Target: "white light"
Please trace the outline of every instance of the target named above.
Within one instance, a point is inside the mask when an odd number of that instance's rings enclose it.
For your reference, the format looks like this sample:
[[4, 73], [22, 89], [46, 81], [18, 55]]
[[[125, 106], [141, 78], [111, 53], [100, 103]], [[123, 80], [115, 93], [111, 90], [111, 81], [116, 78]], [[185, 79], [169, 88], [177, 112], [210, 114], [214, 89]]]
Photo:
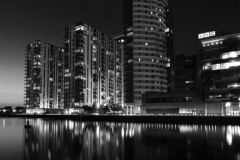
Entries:
[[145, 45], [148, 45], [148, 43], [145, 43]]
[[240, 64], [240, 62], [228, 62], [230, 63], [226, 63], [226, 68], [237, 66], [239, 66]]
[[4, 112], [6, 112], [5, 108], [3, 111]]
[[229, 102], [228, 101], [225, 105], [226, 107], [230, 107], [231, 103]]
[[236, 52], [230, 52], [229, 56], [233, 58], [237, 57], [237, 56]]
[[167, 27], [164, 31], [164, 33], [166, 33], [170, 31], [169, 27], [168, 29]]
[[216, 35], [216, 32], [215, 31], [211, 31], [211, 32], [202, 33], [198, 34], [198, 38], [200, 39], [214, 36]]

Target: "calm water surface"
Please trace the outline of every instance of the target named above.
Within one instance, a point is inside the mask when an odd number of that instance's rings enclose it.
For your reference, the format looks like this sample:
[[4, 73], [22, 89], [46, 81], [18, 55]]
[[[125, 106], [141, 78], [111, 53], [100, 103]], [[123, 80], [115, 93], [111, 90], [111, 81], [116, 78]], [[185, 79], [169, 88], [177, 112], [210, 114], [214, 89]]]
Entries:
[[68, 120], [36, 119], [30, 119], [30, 123], [34, 126], [30, 129], [24, 129], [26, 119], [12, 118], [0, 118], [0, 159], [3, 160], [176, 160], [194, 160], [198, 159], [205, 160], [209, 159], [214, 160], [226, 159], [229, 160], [240, 160], [240, 126], [199, 125], [171, 124], [154, 124], [146, 123], [142, 124], [132, 123], [93, 122], [84, 122]]

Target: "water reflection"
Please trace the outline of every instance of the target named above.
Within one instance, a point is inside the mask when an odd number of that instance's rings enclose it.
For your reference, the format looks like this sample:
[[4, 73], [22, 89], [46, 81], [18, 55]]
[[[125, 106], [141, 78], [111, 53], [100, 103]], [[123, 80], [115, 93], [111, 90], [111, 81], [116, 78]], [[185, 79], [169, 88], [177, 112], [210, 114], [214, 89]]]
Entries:
[[233, 159], [240, 159], [240, 126], [227, 126], [205, 125], [189, 125], [167, 124], [153, 124], [147, 123], [143, 124], [129, 123], [95, 122], [82, 122], [69, 120], [65, 120], [31, 119], [30, 122], [34, 127], [31, 129], [25, 130], [25, 145], [24, 150], [25, 160], [40, 160], [44, 159], [53, 160], [94, 160], [98, 159], [107, 160], [144, 160], [148, 159], [150, 160], [161, 159], [165, 160], [176, 159]]

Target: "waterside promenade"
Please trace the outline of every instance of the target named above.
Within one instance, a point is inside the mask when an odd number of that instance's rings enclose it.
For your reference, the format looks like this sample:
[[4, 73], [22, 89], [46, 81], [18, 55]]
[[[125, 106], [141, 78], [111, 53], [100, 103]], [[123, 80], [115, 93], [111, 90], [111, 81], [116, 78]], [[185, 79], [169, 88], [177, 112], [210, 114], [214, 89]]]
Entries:
[[149, 116], [149, 115], [144, 116], [136, 115], [128, 115], [130, 116], [124, 115], [30, 115], [21, 114], [17, 115], [4, 115], [0, 116], [1, 117], [15, 117], [30, 118], [34, 118], [55, 119], [61, 119], [63, 120], [68, 119], [72, 120], [89, 121], [97, 121], [118, 122], [124, 122], [145, 123], [167, 123], [186, 124], [215, 124], [236, 125], [240, 125], [240, 117], [238, 116], [171, 116], [167, 115], [157, 116], [153, 115]]

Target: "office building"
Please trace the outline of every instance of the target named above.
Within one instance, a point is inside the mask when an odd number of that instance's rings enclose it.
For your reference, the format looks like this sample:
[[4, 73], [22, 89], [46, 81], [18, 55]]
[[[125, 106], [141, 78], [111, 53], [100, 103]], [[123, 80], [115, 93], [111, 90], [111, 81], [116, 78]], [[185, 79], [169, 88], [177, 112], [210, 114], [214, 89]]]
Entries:
[[199, 99], [199, 95], [196, 91], [192, 91], [190, 90], [188, 91], [177, 91], [165, 93], [148, 92], [148, 93], [143, 94], [142, 100], [142, 104], [141, 113], [149, 113], [174, 114], [192, 114], [190, 115], [200, 114], [204, 115], [204, 106], [200, 98]]
[[166, 22], [166, 16], [168, 5], [168, 0], [124, 0], [124, 68], [124, 100], [126, 105], [131, 105], [136, 107], [138, 112], [140, 112], [142, 94], [146, 92], [167, 92], [167, 70], [166, 66], [167, 60], [167, 42], [165, 33], [165, 29], [167, 29]]
[[215, 36], [218, 34], [212, 31], [201, 34], [198, 36], [200, 40], [201, 44], [200, 54], [202, 58], [201, 60], [202, 66], [202, 79], [203, 101], [205, 105], [205, 114], [231, 115], [239, 115], [240, 99], [240, 84], [239, 80], [240, 76], [240, 34], [227, 35], [223, 36]]
[[122, 88], [123, 82], [123, 68], [122, 64], [123, 58], [123, 54], [122, 42], [118, 40], [113, 40], [113, 38], [101, 32], [82, 22], [79, 22], [68, 27], [64, 31], [64, 107], [79, 107], [85, 105], [97, 105], [95, 106], [118, 104], [123, 105], [123, 92]]
[[197, 82], [200, 77], [198, 77], [197, 70], [197, 62], [196, 55], [186, 55], [182, 54], [180, 55], [176, 55], [174, 59], [175, 72], [174, 81], [175, 87], [175, 91], [184, 91], [188, 90], [197, 91], [198, 86], [196, 85], [198, 84]]
[[26, 46], [25, 63], [25, 102], [24, 102], [27, 108], [43, 108], [47, 109], [63, 108], [63, 93], [62, 95], [63, 77], [62, 75], [63, 71], [63, 62], [62, 49], [59, 47], [38, 40], [31, 43]]
[[166, 43], [167, 49], [166, 47], [167, 64], [166, 63], [167, 71], [167, 92], [173, 92], [175, 89], [175, 84], [174, 77], [175, 73], [174, 60], [174, 54], [173, 37], [173, 24], [172, 15], [172, 11], [170, 7], [171, 5], [170, 1], [168, 1], [168, 6], [166, 10], [166, 27], [164, 33], [165, 31], [166, 39]]
[[172, 114], [200, 114], [205, 115], [205, 110], [204, 105], [201, 98], [201, 86], [198, 82], [202, 80], [199, 75], [199, 60], [197, 60], [196, 55], [186, 55], [182, 54], [180, 55], [176, 55], [175, 57], [173, 66], [175, 67], [174, 84], [174, 91], [169, 92], [165, 93], [147, 92], [142, 95], [142, 100], [141, 113], [151, 113]]

